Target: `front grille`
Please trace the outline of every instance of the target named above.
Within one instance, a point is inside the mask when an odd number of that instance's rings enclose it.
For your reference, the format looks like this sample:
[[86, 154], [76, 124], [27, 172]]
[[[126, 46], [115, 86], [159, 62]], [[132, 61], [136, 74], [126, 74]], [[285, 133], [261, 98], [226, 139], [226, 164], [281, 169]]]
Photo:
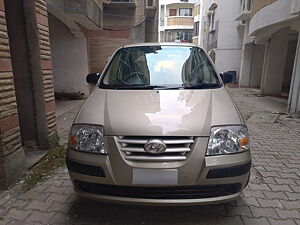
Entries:
[[[125, 159], [133, 161], [145, 161], [154, 162], [177, 161], [182, 161], [186, 160], [187, 155], [191, 150], [191, 146], [194, 142], [193, 137], [184, 137], [180, 136], [176, 137], [172, 137], [142, 136], [118, 136], [118, 141], [121, 146], [121, 152], [125, 155]], [[145, 151], [143, 146], [151, 139], [157, 139], [163, 141], [166, 145], [166, 151], [160, 154], [155, 155]]]
[[86, 182], [75, 180], [74, 184], [77, 190], [90, 193], [110, 196], [121, 197], [133, 198], [156, 199], [195, 199], [208, 198], [219, 197], [233, 194], [238, 193], [241, 189], [241, 184], [237, 183], [217, 185], [211, 185], [199, 186], [201, 185], [193, 186], [183, 186], [161, 187], [137, 187], [129, 186], [109, 185], [99, 184]]

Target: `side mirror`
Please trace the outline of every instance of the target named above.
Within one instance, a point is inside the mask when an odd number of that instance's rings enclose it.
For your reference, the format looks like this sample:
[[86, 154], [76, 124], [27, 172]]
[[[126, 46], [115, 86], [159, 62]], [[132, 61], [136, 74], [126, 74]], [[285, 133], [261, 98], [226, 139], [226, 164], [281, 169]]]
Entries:
[[231, 83], [235, 81], [234, 77], [232, 72], [224, 72], [220, 73], [221, 78], [224, 84]]
[[86, 81], [88, 84], [92, 84], [96, 85], [100, 77], [100, 73], [90, 73], [92, 74], [88, 74], [86, 77]]

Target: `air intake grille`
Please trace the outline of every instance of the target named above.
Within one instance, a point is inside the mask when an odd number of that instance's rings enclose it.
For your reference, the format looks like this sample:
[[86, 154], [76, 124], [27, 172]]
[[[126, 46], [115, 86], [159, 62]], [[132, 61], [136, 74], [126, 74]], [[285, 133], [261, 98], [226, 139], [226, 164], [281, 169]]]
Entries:
[[[194, 142], [193, 137], [161, 137], [127, 136], [119, 136], [118, 141], [121, 146], [121, 150], [125, 156], [126, 160], [137, 161], [162, 162], [169, 161], [182, 161], [186, 160], [186, 156], [191, 150], [191, 146]], [[152, 154], [148, 152], [144, 149], [145, 144], [152, 139], [161, 140], [166, 145], [166, 149], [163, 153], [157, 154]]]
[[230, 195], [237, 193], [241, 190], [241, 184], [237, 183], [218, 185], [209, 185], [201, 186], [203, 185], [188, 186], [154, 187], [139, 187], [129, 186], [107, 185], [101, 184], [91, 183], [75, 180], [74, 184], [77, 189], [81, 191], [96, 194], [111, 196], [133, 198], [158, 199], [194, 199], [209, 198], [225, 196]]

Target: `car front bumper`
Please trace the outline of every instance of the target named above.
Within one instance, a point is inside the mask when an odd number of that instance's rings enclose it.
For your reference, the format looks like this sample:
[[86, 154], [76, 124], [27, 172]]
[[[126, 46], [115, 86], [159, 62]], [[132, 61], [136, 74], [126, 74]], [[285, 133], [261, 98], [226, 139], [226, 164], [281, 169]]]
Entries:
[[[97, 200], [130, 204], [161, 205], [188, 205], [215, 204], [233, 200], [238, 198], [249, 179], [251, 163], [250, 151], [231, 155], [209, 156], [205, 156], [208, 138], [198, 138], [187, 160], [182, 162], [166, 162], [144, 163], [128, 161], [123, 158], [113, 137], [107, 139], [106, 146], [109, 146], [109, 155], [99, 155], [80, 152], [68, 149], [67, 160], [67, 165], [72, 182], [77, 193], [83, 197]], [[165, 173], [175, 174], [174, 182], [169, 182], [167, 176], [157, 180], [152, 177], [147, 180], [148, 173], [143, 173], [144, 177], [143, 182], [136, 182], [135, 172], [136, 170]]]

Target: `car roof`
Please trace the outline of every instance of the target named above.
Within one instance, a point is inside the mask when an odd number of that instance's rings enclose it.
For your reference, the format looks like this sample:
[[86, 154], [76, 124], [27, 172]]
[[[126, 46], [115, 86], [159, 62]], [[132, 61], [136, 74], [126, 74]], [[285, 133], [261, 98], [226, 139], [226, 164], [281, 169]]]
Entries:
[[190, 43], [182, 43], [166, 42], [161, 43], [157, 42], [150, 42], [148, 43], [140, 43], [124, 45], [123, 48], [131, 47], [135, 47], [152, 46], [178, 46], [195, 47], [199, 47], [195, 45]]

